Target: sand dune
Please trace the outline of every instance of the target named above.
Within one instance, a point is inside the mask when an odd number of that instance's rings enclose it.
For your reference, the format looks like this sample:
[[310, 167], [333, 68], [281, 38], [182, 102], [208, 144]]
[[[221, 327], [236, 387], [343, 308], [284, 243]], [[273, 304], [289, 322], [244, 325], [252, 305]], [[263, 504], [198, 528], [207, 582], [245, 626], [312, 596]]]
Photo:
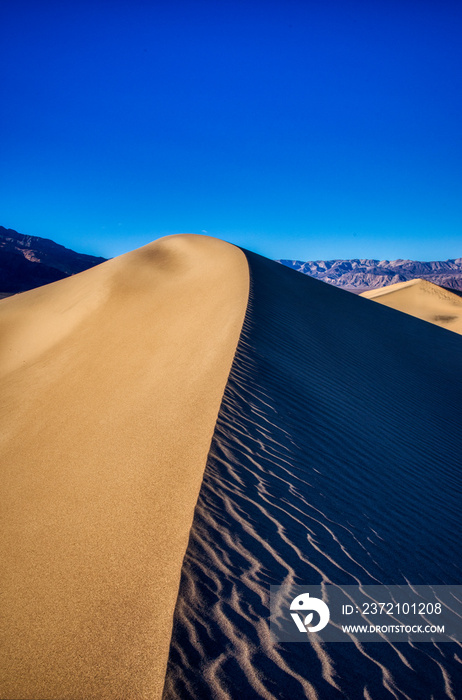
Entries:
[[186, 235], [164, 239], [76, 276], [0, 302], [2, 399], [1, 478], [2, 525], [1, 552], [2, 572], [0, 698], [100, 700], [155, 699], [162, 691], [180, 570], [218, 410], [242, 324], [248, 297], [248, 266], [242, 251], [215, 239]]
[[390, 700], [458, 700], [462, 686], [462, 653], [457, 644], [275, 644], [269, 633], [269, 585], [331, 583], [344, 584], [458, 584], [462, 579], [461, 551], [460, 394], [457, 378], [462, 375], [462, 339], [437, 327], [350, 294], [248, 252], [251, 275], [251, 293], [244, 326], [218, 418], [183, 567], [163, 700], [182, 698], [201, 700], [249, 699]]
[[165, 239], [77, 276], [0, 302], [1, 355], [3, 376], [2, 502], [3, 626], [0, 698], [111, 700], [192, 700], [314, 699], [325, 700], [457, 700], [462, 684], [462, 652], [456, 644], [276, 644], [269, 634], [269, 585], [318, 583], [461, 584], [460, 391], [457, 380], [462, 374], [462, 340], [458, 335], [307, 277], [259, 256], [206, 237], [182, 236]]
[[462, 334], [462, 298], [457, 294], [423, 279], [416, 279], [410, 281], [395, 284], [361, 293], [361, 296], [378, 302], [382, 304], [453, 331]]

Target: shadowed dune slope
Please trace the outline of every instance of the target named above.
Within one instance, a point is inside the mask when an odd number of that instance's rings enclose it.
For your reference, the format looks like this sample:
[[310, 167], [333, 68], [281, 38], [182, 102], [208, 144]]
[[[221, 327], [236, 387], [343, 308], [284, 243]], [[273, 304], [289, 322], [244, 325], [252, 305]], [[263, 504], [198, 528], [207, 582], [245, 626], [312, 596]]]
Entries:
[[248, 266], [244, 254], [232, 245], [201, 236], [182, 235], [166, 238], [66, 280], [0, 302], [2, 395], [1, 478], [1, 552], [2, 572], [0, 698], [96, 700], [153, 699], [161, 695], [183, 558], [216, 418], [243, 321], [248, 297]]
[[369, 700], [460, 698], [462, 683], [461, 648], [454, 644], [274, 644], [269, 633], [269, 585], [331, 582], [341, 584], [461, 584], [461, 405], [459, 379], [462, 375], [462, 338], [437, 327], [297, 273], [249, 252], [251, 291], [245, 322], [223, 399], [196, 509], [182, 572], [163, 700], [182, 698], [208, 700], [265, 698], [295, 700], [302, 698]]
[[435, 324], [462, 335], [462, 300], [459, 295], [423, 279], [416, 279], [410, 281], [387, 286], [361, 293], [361, 296]]

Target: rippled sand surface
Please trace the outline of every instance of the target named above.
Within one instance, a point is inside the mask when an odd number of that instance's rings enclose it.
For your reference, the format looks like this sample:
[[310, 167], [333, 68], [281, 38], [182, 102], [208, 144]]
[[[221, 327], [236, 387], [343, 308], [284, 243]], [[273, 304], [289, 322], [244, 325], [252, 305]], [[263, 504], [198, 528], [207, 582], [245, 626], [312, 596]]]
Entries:
[[462, 649], [457, 644], [275, 644], [269, 634], [269, 585], [286, 583], [393, 584], [460, 584], [462, 580], [461, 536], [461, 412], [462, 340], [458, 335], [306, 277], [251, 253], [247, 253], [251, 276], [249, 306], [215, 430], [182, 569], [163, 700], [190, 699], [361, 699], [458, 700], [462, 692]]
[[2, 421], [0, 448], [2, 474], [0, 699], [5, 700], [156, 700], [273, 699], [460, 700], [462, 684], [462, 651], [457, 644], [276, 644], [269, 635], [269, 585], [330, 582], [342, 584], [461, 584], [461, 415], [462, 337], [433, 325], [319, 282], [268, 260], [213, 239], [185, 235], [164, 239], [76, 276], [0, 302]]

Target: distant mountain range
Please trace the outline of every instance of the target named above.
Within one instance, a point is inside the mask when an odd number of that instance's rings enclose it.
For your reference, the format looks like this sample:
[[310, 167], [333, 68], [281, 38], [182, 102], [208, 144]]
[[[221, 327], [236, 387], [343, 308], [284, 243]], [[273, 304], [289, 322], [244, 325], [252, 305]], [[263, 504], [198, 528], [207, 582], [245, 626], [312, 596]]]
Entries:
[[78, 253], [50, 240], [34, 236], [28, 236], [0, 226], [0, 297], [8, 296], [50, 283], [69, 276], [104, 262], [105, 258]]
[[382, 287], [418, 278], [427, 280], [435, 284], [451, 290], [462, 291], [462, 257], [445, 261], [424, 262], [399, 259], [395, 261], [364, 259], [317, 261], [278, 260], [281, 264], [328, 283], [358, 294], [368, 290]]

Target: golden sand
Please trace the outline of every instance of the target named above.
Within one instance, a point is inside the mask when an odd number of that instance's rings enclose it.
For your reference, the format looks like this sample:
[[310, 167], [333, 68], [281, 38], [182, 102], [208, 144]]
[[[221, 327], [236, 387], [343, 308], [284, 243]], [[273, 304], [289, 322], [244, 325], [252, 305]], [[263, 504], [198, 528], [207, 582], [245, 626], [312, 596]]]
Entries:
[[361, 296], [372, 300], [460, 334], [462, 334], [462, 298], [456, 294], [426, 280], [418, 279], [391, 285], [362, 293]]
[[183, 235], [168, 237], [76, 276], [0, 301], [0, 364], [2, 377], [1, 498], [2, 623], [0, 697], [101, 700], [157, 698], [162, 691], [181, 566], [215, 422], [244, 317], [248, 296], [248, 266], [243, 252], [227, 243], [201, 236]]

